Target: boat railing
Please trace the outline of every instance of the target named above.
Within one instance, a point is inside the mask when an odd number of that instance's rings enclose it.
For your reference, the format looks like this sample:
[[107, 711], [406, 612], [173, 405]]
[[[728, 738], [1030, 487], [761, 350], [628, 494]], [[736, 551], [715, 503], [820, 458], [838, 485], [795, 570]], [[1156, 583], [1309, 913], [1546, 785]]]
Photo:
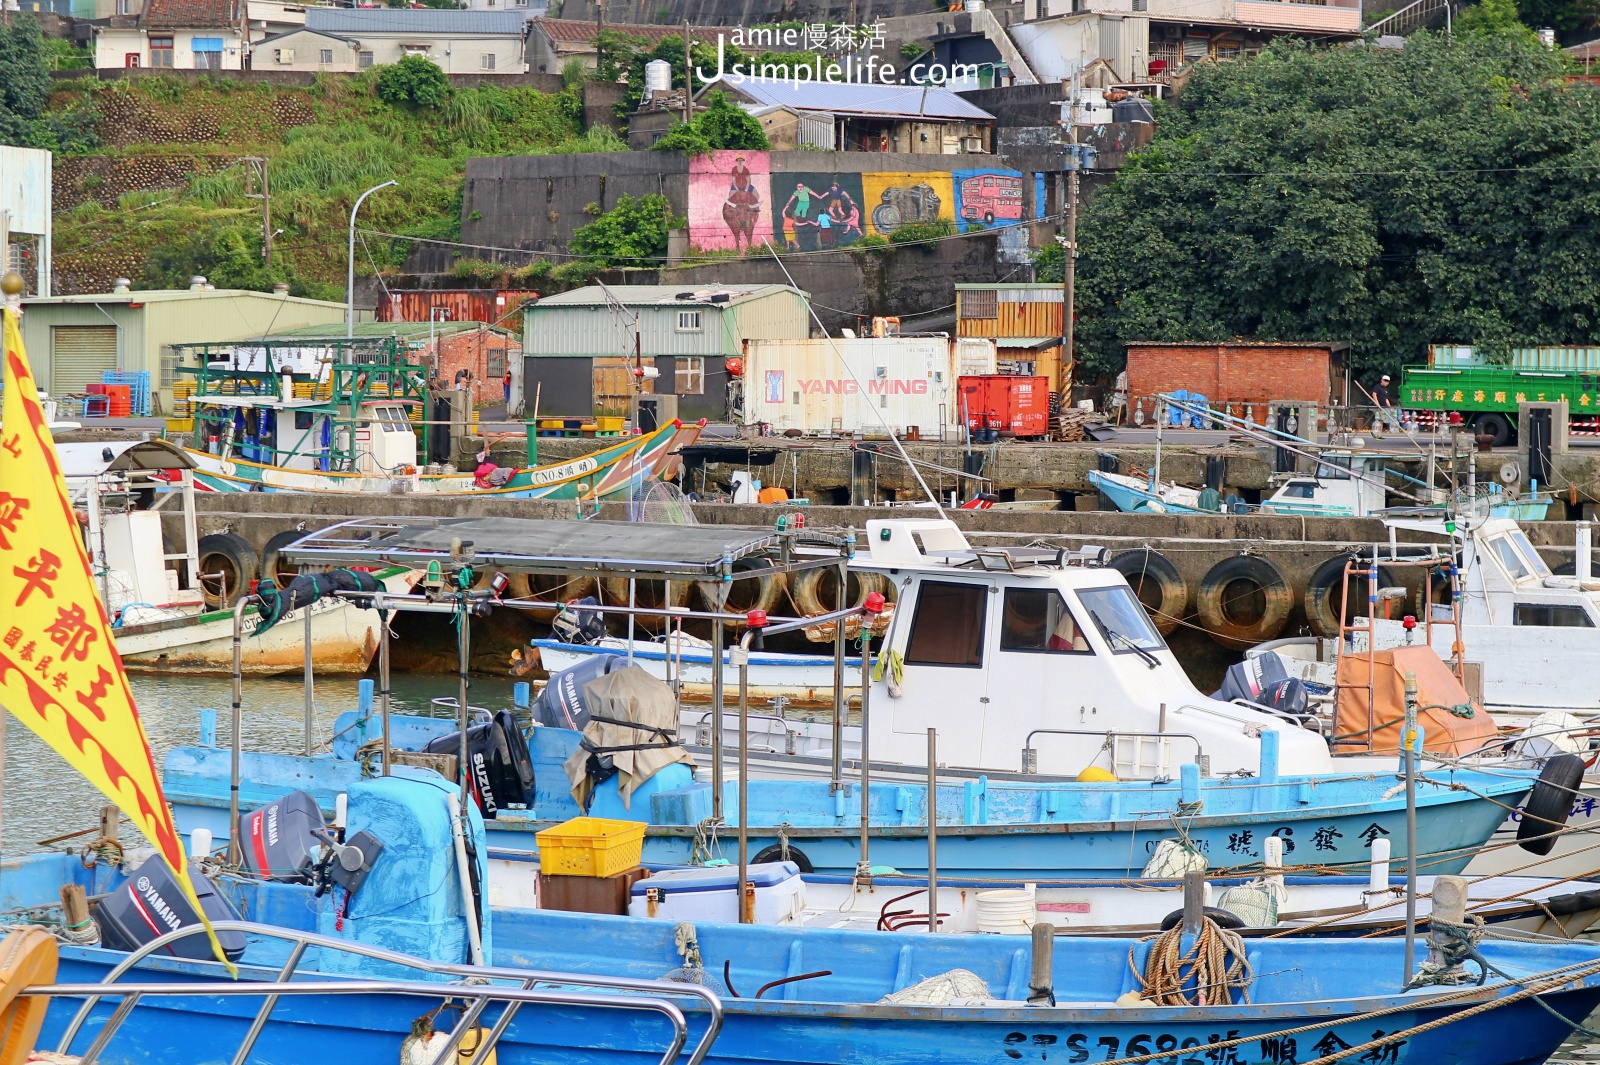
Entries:
[[1325, 736], [1325, 723], [1318, 715], [1310, 713], [1295, 713], [1243, 698], [1236, 698], [1230, 701], [1232, 704], [1294, 722], [1298, 726]]
[[[776, 723], [781, 729], [784, 737], [784, 754], [791, 755], [797, 753], [797, 733], [790, 728], [790, 723], [782, 716], [770, 714], [748, 714], [747, 721], [764, 721]], [[709, 746], [711, 742], [710, 720], [717, 712], [713, 710], [702, 714], [696, 725], [696, 745], [701, 746]], [[780, 753], [769, 743], [764, 747], [751, 747], [752, 751], [774, 754]], [[730, 719], [737, 723], [740, 715], [735, 711], [731, 712], [723, 710], [724, 719]], [[770, 741], [774, 731], [769, 729], [767, 734]]]
[[[697, 998], [707, 1011], [709, 1020], [685, 1065], [702, 1065], [720, 1031], [724, 1014], [718, 995], [702, 985], [669, 981], [437, 962], [369, 945], [303, 931], [243, 921], [215, 921], [210, 926], [218, 932], [236, 931], [254, 939], [276, 939], [290, 942], [289, 955], [273, 981], [118, 984], [119, 978], [147, 957], [183, 939], [207, 933], [205, 925], [186, 926], [153, 940], [131, 953], [96, 984], [40, 986], [23, 993], [85, 999], [59, 1041], [57, 1053], [67, 1055], [100, 999], [114, 996], [122, 1000], [81, 1057], [78, 1065], [92, 1065], [142, 998], [173, 995], [192, 996], [244, 995], [265, 997], [232, 1059], [232, 1065], [244, 1065], [282, 997], [304, 995], [395, 994], [471, 1001], [433, 1060], [435, 1065], [444, 1064], [494, 1001], [506, 1004], [493, 1027], [474, 1048], [474, 1060], [486, 1060], [524, 1003], [657, 1012], [665, 1017], [674, 1031], [658, 1065], [674, 1065], [688, 1040], [688, 1025], [682, 1009], [671, 999], [686, 997]], [[306, 981], [293, 979], [308, 947], [336, 951], [412, 969], [424, 974], [457, 978], [453, 982], [369, 980]], [[539, 990], [538, 984], [561, 985]], [[606, 989], [602, 994], [581, 988]]]
[[[1021, 772], [1025, 774], [1038, 774], [1038, 752], [1033, 739], [1041, 735], [1080, 736], [1103, 739], [1101, 750], [1111, 750], [1114, 764], [1118, 761], [1117, 744], [1118, 739], [1152, 739], [1158, 742], [1158, 759], [1148, 767], [1155, 771], [1149, 779], [1170, 779], [1170, 760], [1167, 755], [1167, 745], [1163, 741], [1184, 739], [1194, 743], [1196, 764], [1205, 764], [1205, 757], [1199, 737], [1189, 733], [1136, 731], [1110, 729], [1104, 730], [1037, 729], [1028, 733], [1021, 754]], [[1135, 773], [1141, 774], [1146, 765], [1137, 758], [1137, 747], [1132, 762]]]

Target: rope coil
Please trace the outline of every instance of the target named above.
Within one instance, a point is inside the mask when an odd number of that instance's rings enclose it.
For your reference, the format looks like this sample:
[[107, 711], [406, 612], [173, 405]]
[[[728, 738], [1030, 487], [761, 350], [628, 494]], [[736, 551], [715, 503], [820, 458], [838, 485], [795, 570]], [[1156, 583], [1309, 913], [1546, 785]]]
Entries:
[[[1237, 932], [1221, 927], [1208, 917], [1203, 917], [1200, 930], [1187, 953], [1182, 950], [1183, 925], [1138, 941], [1129, 948], [1128, 963], [1141, 987], [1140, 996], [1155, 1005], [1174, 1006], [1233, 1004], [1236, 990], [1242, 1003], [1249, 1003], [1249, 988], [1255, 975], [1247, 957], [1244, 939]], [[1151, 942], [1144, 970], [1140, 972], [1134, 961], [1138, 943]]]

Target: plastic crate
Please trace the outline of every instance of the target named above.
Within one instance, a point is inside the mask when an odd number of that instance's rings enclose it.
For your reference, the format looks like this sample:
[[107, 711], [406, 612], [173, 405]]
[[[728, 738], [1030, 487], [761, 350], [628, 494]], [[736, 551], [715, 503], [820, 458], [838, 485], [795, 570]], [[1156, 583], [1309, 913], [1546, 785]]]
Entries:
[[621, 432], [625, 426], [626, 418], [618, 416], [597, 416], [594, 420], [596, 430], [602, 432]]
[[557, 826], [537, 833], [541, 872], [548, 875], [600, 877], [613, 876], [639, 865], [646, 828], [644, 823], [577, 816]]
[[120, 386], [126, 388], [128, 397], [130, 414], [143, 417], [150, 415], [152, 408], [150, 388], [150, 373], [146, 371], [103, 371], [102, 376], [102, 383], [108, 386]]

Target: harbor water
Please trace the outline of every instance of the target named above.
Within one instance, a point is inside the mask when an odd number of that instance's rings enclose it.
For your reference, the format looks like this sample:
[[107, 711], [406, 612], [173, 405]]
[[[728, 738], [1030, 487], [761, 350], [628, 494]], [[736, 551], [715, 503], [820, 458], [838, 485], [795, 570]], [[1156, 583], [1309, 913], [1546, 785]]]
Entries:
[[[41, 841], [98, 825], [99, 811], [108, 801], [31, 732], [12, 721], [6, 731], [3, 819], [0, 823], [0, 846], [7, 857], [39, 852]], [[201, 709], [216, 709], [219, 746], [230, 744], [232, 685], [229, 677], [132, 675], [130, 680], [158, 771], [172, 747], [199, 742]], [[242, 704], [243, 744], [245, 750], [304, 754], [304, 687], [298, 677], [246, 679]], [[431, 700], [457, 696], [456, 677], [442, 674], [396, 674], [392, 684], [392, 709], [398, 713], [427, 713]], [[323, 751], [337, 715], [357, 707], [357, 677], [332, 676], [317, 680], [312, 735]], [[473, 676], [470, 703], [493, 710], [510, 705], [514, 681], [507, 677]], [[83, 845], [95, 836], [91, 832], [80, 839], [64, 841], [60, 846]], [[132, 829], [124, 826], [124, 844], [132, 846]]]

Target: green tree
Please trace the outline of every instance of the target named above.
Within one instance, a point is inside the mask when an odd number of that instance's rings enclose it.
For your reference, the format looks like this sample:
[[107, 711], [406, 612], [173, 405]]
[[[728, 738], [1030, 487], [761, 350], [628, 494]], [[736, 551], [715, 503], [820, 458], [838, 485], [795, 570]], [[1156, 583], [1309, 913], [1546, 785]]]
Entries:
[[18, 14], [11, 19], [9, 26], [0, 27], [0, 143], [34, 147], [41, 138], [41, 118], [49, 98], [50, 78], [46, 67], [43, 40], [37, 20], [31, 15]]
[[1480, 0], [1475, 4], [1465, 7], [1454, 22], [1455, 31], [1461, 34], [1489, 37], [1536, 38], [1535, 34], [1519, 17], [1517, 0]]
[[637, 63], [639, 57], [649, 49], [648, 39], [612, 29], [605, 29], [596, 34], [596, 66], [593, 77], [599, 81], [616, 82]]
[[391, 104], [406, 104], [419, 108], [437, 108], [444, 105], [449, 96], [450, 88], [447, 77], [439, 66], [423, 56], [407, 55], [395, 63], [380, 67], [376, 76], [376, 87], [379, 98]]
[[685, 225], [684, 220], [672, 216], [669, 203], [663, 195], [653, 194], [638, 198], [623, 194], [613, 208], [599, 215], [596, 220], [576, 230], [570, 243], [571, 250], [588, 259], [609, 265], [639, 260], [658, 259], [666, 255], [669, 230]]
[[1279, 40], [1251, 62], [1199, 66], [1176, 106], [1160, 110], [1155, 137], [1079, 215], [1078, 334], [1087, 363], [1099, 370], [1116, 370], [1129, 340], [1218, 340], [1236, 337], [1351, 341], [1356, 368], [1389, 369], [1424, 359], [1428, 343], [1474, 343], [1501, 350], [1514, 343], [1593, 343], [1600, 316], [1600, 186], [1592, 180], [1600, 136], [1600, 96], [1566, 82], [1567, 59], [1520, 36], [1422, 34], [1409, 37], [1404, 51], [1315, 47]]
[[766, 150], [771, 146], [758, 121], [746, 111], [730, 101], [723, 92], [717, 91], [708, 95], [705, 108], [688, 123], [679, 123], [653, 146], [653, 150], [676, 150], [696, 155], [716, 150], [740, 150], [745, 151]]

